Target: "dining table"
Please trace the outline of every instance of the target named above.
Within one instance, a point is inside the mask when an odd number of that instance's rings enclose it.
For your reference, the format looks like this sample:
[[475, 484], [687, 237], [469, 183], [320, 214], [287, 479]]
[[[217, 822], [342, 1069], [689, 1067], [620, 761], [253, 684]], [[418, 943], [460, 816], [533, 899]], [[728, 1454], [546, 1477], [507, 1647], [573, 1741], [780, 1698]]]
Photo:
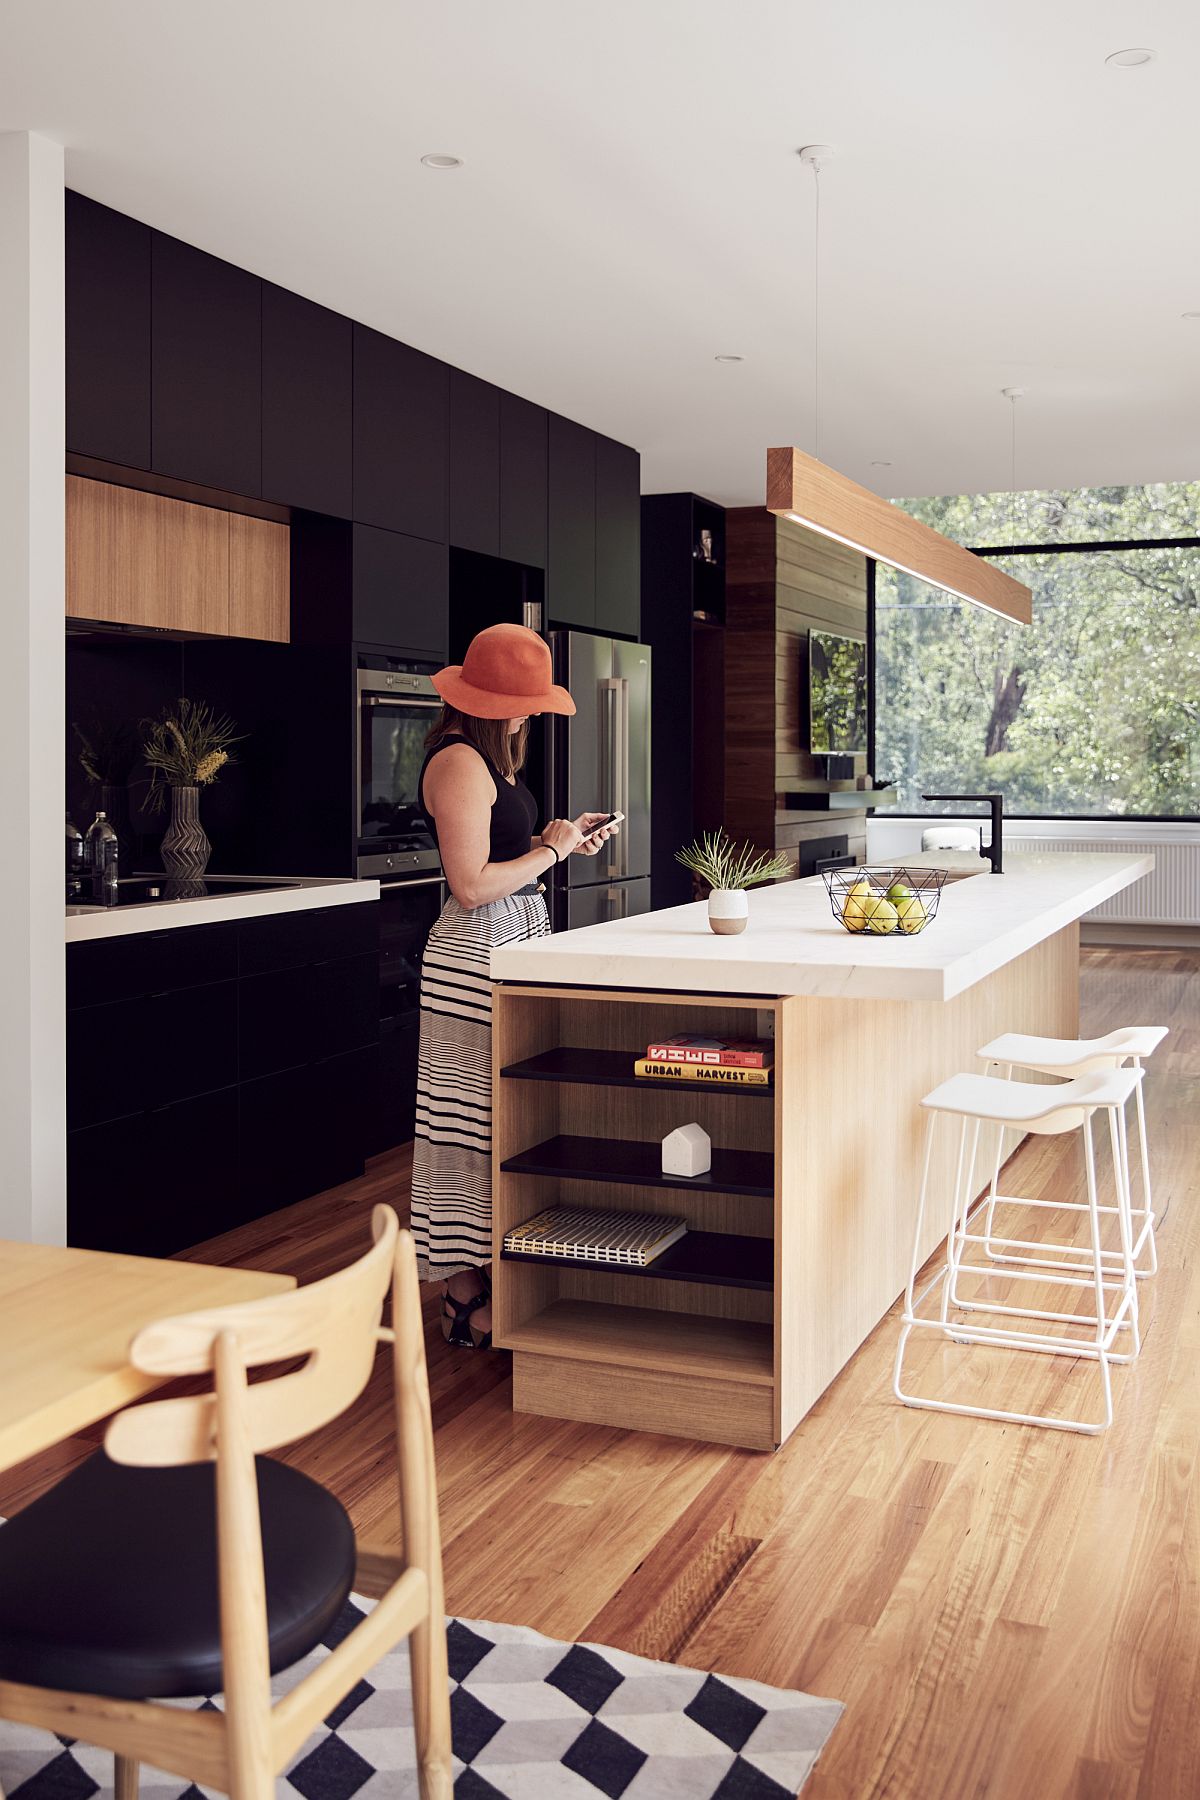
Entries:
[[165, 1317], [254, 1300], [296, 1287], [291, 1275], [0, 1239], [0, 1470], [10, 1468], [150, 1392], [169, 1378], [136, 1370], [127, 1356], [132, 1339], [143, 1326]]

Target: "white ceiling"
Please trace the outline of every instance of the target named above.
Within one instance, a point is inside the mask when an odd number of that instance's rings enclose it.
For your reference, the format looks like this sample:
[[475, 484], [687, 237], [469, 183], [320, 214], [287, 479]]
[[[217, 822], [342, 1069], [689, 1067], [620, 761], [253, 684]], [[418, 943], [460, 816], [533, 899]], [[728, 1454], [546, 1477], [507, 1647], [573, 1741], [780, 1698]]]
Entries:
[[[0, 129], [34, 129], [64, 142], [71, 186], [640, 448], [644, 490], [694, 489], [732, 505], [761, 502], [767, 444], [812, 445], [812, 184], [794, 149], [823, 140], [839, 152], [822, 177], [821, 457], [883, 493], [911, 495], [1008, 487], [1010, 409], [999, 388], [1020, 384], [1017, 479], [1021, 488], [1192, 479], [1200, 477], [1200, 322], [1179, 315], [1200, 308], [1200, 8], [1191, 0], [825, 0], [267, 0], [5, 0], [0, 9]], [[1131, 44], [1153, 46], [1158, 60], [1141, 70], [1111, 71], [1103, 56]], [[434, 150], [464, 157], [461, 170], [434, 174], [418, 158]]]

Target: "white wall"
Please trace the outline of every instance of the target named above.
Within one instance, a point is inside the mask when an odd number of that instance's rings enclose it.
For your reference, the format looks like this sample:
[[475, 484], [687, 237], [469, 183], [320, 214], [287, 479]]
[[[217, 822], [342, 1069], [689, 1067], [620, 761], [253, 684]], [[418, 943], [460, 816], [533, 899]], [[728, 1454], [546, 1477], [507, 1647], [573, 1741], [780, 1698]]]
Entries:
[[0, 762], [0, 1237], [62, 1243], [66, 1224], [65, 1182], [63, 857], [64, 725], [64, 326], [63, 269], [64, 156], [61, 146], [33, 133], [0, 133]]

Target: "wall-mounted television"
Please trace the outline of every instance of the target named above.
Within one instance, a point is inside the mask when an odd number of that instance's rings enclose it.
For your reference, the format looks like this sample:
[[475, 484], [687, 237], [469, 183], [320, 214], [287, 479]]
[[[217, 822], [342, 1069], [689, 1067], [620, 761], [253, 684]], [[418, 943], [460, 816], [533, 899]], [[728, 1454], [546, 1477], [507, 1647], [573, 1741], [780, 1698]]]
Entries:
[[808, 688], [810, 749], [813, 754], [866, 753], [868, 749], [867, 722], [867, 648], [865, 642], [842, 635], [811, 629], [808, 634]]

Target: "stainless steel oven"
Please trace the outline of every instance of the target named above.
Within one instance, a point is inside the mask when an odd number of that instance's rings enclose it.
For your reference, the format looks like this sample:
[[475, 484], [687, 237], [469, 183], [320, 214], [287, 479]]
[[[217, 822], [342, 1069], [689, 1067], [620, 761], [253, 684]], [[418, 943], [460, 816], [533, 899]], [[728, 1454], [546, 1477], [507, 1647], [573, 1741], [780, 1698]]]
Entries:
[[425, 738], [442, 705], [427, 675], [388, 668], [359, 668], [357, 678], [356, 790], [357, 794], [357, 872], [359, 876], [384, 878], [440, 870], [440, 858], [418, 805], [418, 784], [425, 753]]

